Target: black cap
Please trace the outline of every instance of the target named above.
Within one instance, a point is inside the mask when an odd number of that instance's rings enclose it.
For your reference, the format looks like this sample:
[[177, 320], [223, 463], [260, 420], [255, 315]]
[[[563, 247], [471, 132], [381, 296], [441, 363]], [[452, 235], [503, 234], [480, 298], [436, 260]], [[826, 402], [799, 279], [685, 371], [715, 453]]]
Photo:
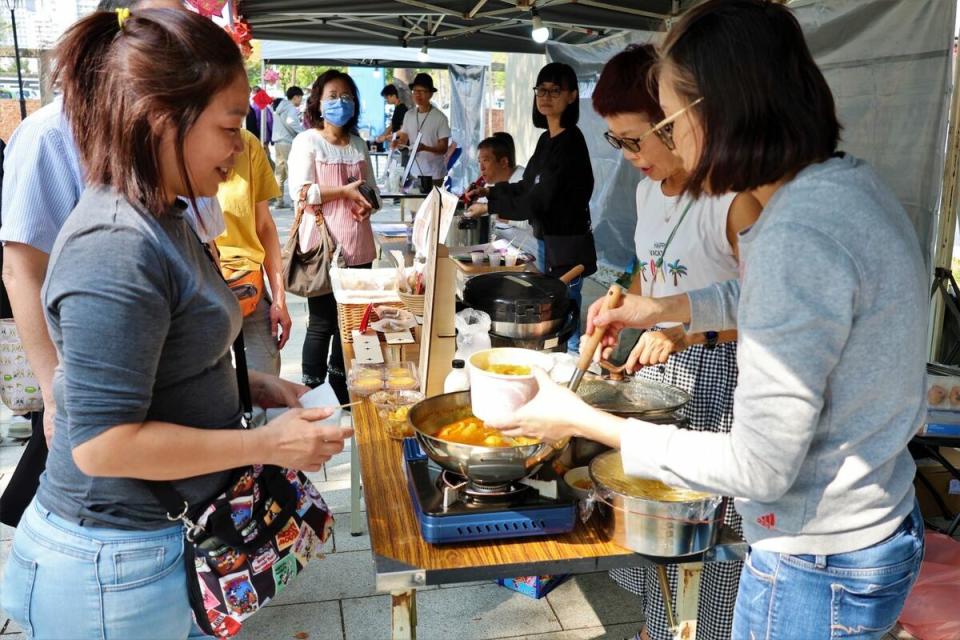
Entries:
[[452, 368], [457, 369], [461, 369], [465, 367], [465, 363], [463, 360], [459, 359], [454, 359], [452, 362]]
[[437, 90], [434, 86], [432, 76], [426, 73], [418, 73], [411, 84], [411, 89], [419, 86], [430, 91], [431, 93], [435, 93]]

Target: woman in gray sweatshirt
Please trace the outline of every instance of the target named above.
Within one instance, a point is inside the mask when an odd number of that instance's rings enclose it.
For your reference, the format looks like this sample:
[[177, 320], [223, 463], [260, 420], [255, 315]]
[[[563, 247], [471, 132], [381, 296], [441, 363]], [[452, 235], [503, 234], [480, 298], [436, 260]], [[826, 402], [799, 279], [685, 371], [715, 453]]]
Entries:
[[600, 301], [591, 308], [587, 330], [606, 328], [608, 342], [625, 326], [646, 327], [665, 321], [683, 321], [693, 333], [738, 329], [738, 380], [731, 433], [700, 433], [601, 414], [542, 376], [539, 395], [501, 427], [507, 432], [555, 439], [575, 434], [621, 448], [625, 473], [735, 498], [751, 550], [742, 573], [735, 614], [733, 638], [880, 638], [894, 624], [918, 572], [923, 548], [923, 529], [913, 492], [914, 465], [906, 447], [924, 417], [928, 277], [915, 231], [901, 205], [864, 161], [835, 152], [840, 135], [832, 94], [810, 54], [796, 19], [785, 6], [760, 0], [711, 0], [690, 11], [667, 35], [659, 65], [660, 103], [667, 117], [652, 128], [669, 128], [690, 177], [688, 187], [693, 194], [750, 191], [765, 207], [760, 219], [740, 240], [740, 279], [665, 299], [628, 296], [620, 309], [602, 312]]

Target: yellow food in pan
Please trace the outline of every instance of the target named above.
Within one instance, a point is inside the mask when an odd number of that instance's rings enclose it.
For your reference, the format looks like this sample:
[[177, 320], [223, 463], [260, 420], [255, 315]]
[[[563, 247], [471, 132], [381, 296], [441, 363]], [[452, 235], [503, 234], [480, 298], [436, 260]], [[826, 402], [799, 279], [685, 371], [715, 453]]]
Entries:
[[463, 444], [490, 447], [506, 447], [539, 444], [539, 439], [524, 437], [512, 437], [504, 436], [499, 430], [484, 426], [482, 421], [475, 417], [471, 417], [443, 426], [434, 436], [445, 441]]
[[531, 375], [531, 369], [529, 366], [508, 364], [490, 364], [486, 367], [486, 371], [493, 373], [503, 375], [522, 376]]

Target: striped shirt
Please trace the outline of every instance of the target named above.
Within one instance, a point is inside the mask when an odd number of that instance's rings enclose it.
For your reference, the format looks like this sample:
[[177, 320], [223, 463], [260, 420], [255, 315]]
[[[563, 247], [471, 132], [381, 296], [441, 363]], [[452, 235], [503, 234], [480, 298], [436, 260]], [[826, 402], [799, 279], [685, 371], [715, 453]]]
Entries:
[[[58, 98], [29, 116], [15, 130], [5, 151], [2, 202], [2, 225], [0, 229], [0, 241], [25, 244], [49, 254], [59, 231], [78, 202], [85, 187], [79, 156], [67, 121], [62, 112], [62, 100]], [[196, 198], [201, 211], [200, 224], [191, 205], [185, 215], [206, 243], [223, 231], [222, 213], [216, 198]]]
[[[320, 186], [344, 186], [353, 177], [359, 177], [368, 185], [376, 190], [376, 183], [365, 142], [358, 136], [352, 135], [349, 144], [341, 146], [331, 145], [318, 129], [310, 129], [297, 135], [292, 145], [289, 157], [289, 187], [292, 200], [297, 201], [301, 185], [310, 185], [307, 204], [321, 204]], [[352, 214], [356, 205], [347, 199], [339, 198], [328, 202], [322, 202], [324, 219], [348, 266], [370, 263], [375, 259], [376, 252], [371, 224], [368, 217], [358, 222]], [[305, 251], [319, 243], [319, 235], [315, 224], [302, 224], [299, 229], [300, 247]]]
[[49, 255], [58, 232], [77, 203], [84, 188], [83, 176], [73, 138], [61, 110], [62, 101], [58, 99], [28, 116], [15, 130], [5, 151], [2, 202], [2, 227], [0, 231], [0, 241], [27, 244]]

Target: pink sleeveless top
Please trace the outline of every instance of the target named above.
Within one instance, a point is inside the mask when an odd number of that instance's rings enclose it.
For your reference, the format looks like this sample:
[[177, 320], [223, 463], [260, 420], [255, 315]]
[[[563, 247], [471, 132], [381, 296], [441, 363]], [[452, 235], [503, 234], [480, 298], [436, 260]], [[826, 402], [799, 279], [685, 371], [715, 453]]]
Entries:
[[[330, 145], [316, 129], [310, 129], [299, 134], [294, 140], [289, 157], [289, 187], [292, 199], [296, 200], [301, 185], [341, 186], [347, 184], [350, 178], [356, 176], [374, 188], [376, 184], [365, 143], [357, 136], [351, 136], [350, 144], [343, 146]], [[352, 215], [358, 206], [350, 200], [340, 198], [320, 203], [318, 187], [311, 189], [307, 200], [308, 204], [321, 204], [325, 221], [348, 266], [370, 263], [375, 259], [376, 252], [370, 218], [357, 221]], [[315, 224], [300, 224], [299, 239], [301, 250], [306, 250], [319, 242], [319, 235]]]

